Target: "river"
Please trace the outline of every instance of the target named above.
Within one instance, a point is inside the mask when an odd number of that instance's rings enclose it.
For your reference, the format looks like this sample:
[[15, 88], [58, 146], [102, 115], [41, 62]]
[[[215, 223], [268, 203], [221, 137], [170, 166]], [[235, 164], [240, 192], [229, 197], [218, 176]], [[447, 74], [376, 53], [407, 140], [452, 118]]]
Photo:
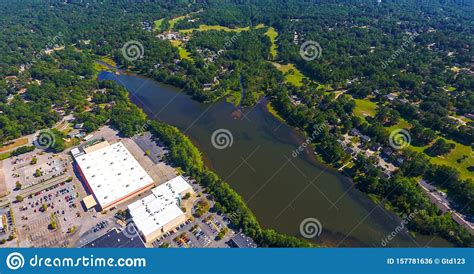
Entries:
[[[450, 246], [448, 242], [440, 238], [420, 235], [413, 237], [405, 231], [398, 232], [397, 226], [403, 226], [401, 219], [377, 205], [366, 195], [353, 187], [350, 180], [329, 167], [316, 161], [312, 150], [308, 148], [299, 154], [298, 149], [306, 140], [300, 132], [278, 120], [267, 111], [264, 104], [259, 104], [252, 108], [240, 110], [223, 100], [212, 104], [205, 104], [198, 102], [175, 88], [146, 78], [131, 74], [116, 74], [109, 72], [102, 72], [98, 78], [102, 80], [113, 80], [127, 88], [130, 93], [131, 100], [145, 111], [150, 118], [176, 126], [188, 136], [203, 154], [206, 164], [231, 185], [243, 198], [264, 228], [271, 228], [283, 233], [300, 237], [300, 223], [309, 218], [316, 218], [322, 227], [321, 233], [309, 239], [328, 246], [349, 246], [380, 247], [383, 240], [395, 232], [395, 237], [386, 244], [391, 247]], [[211, 142], [212, 133], [220, 129], [225, 129], [232, 134], [232, 145], [222, 149], [216, 149]]]

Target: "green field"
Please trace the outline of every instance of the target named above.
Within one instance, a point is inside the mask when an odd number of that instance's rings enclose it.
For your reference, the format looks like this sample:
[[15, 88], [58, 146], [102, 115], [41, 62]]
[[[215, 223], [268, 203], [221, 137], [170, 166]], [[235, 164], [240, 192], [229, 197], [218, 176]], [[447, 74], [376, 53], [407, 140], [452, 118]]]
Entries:
[[161, 30], [161, 27], [164, 20], [164, 18], [157, 20], [154, 21], [154, 30], [157, 31]]
[[[182, 20], [190, 17], [193, 15], [198, 13], [202, 11], [201, 9], [200, 11], [192, 12], [188, 14], [176, 17], [169, 20], [169, 28], [166, 30], [170, 30], [173, 29], [178, 22]], [[155, 30], [159, 31], [165, 18], [160, 18], [162, 19], [155, 20], [154, 23], [154, 30]]]
[[115, 61], [108, 56], [101, 56], [99, 60], [106, 64], [98, 63], [100, 62], [95, 62], [93, 63], [93, 67], [95, 74], [96, 78], [100, 72], [105, 71], [109, 71], [113, 70], [111, 68], [106, 65], [108, 65], [112, 67], [117, 67], [117, 65]]
[[272, 27], [271, 26], [265, 34], [267, 36], [268, 36], [272, 44], [272, 45], [270, 49], [270, 53], [273, 59], [275, 59], [277, 55], [277, 50], [276, 39], [278, 36], [278, 32]]
[[192, 14], [188, 14], [186, 15], [180, 16], [172, 19], [169, 21], [170, 27], [168, 28], [173, 29], [174, 27], [179, 21], [184, 19], [190, 16]]
[[367, 99], [354, 99], [354, 100], [356, 104], [354, 111], [355, 115], [364, 119], [368, 116], [373, 117], [376, 115], [377, 104]]
[[11, 155], [11, 153], [9, 152], [4, 153], [0, 154], [0, 161], [3, 160], [4, 160], [10, 157]]
[[170, 40], [170, 43], [179, 50], [178, 51], [178, 52], [181, 59], [186, 59], [192, 61], [194, 61], [191, 56], [190, 52], [185, 48], [182, 46], [182, 42], [178, 40]]
[[[433, 157], [423, 154], [429, 158], [431, 163], [440, 165], [444, 165], [452, 167], [458, 170], [462, 179], [466, 179], [469, 178], [474, 179], [474, 174], [467, 169], [469, 166], [474, 165], [470, 160], [471, 159], [472, 151], [471, 147], [463, 145], [457, 142], [443, 138], [447, 142], [455, 144], [455, 148], [448, 154], [435, 157]], [[425, 146], [420, 147], [416, 147], [411, 145], [408, 147], [409, 149], [420, 153], [424, 153], [424, 150], [437, 140], [433, 140], [432, 143]], [[458, 163], [457, 160], [462, 158], [464, 155], [468, 156], [462, 162]]]
[[410, 129], [412, 127], [410, 123], [402, 118], [400, 118], [398, 123], [390, 127], [387, 128], [391, 131], [399, 129]]
[[302, 84], [302, 80], [305, 78], [303, 74], [292, 64], [283, 65], [273, 62], [271, 63], [280, 71], [284, 74], [285, 78], [285, 82], [290, 83], [296, 86], [301, 86]]
[[194, 31], [207, 31], [214, 30], [219, 31], [236, 32], [249, 31], [250, 29], [249, 27], [237, 28], [229, 28], [224, 26], [216, 25], [211, 26], [209, 25], [200, 25], [199, 28], [180, 30], [179, 31], [179, 32], [184, 33], [191, 33]]
[[[227, 27], [218, 25], [200, 25], [199, 28], [189, 29], [179, 30], [179, 32], [184, 33], [191, 33], [194, 31], [207, 31], [214, 30], [219, 31], [236, 32], [249, 31], [251, 27], [231, 28]], [[266, 26], [262, 24], [258, 24], [255, 28], [256, 29], [264, 28]]]
[[116, 62], [110, 57], [108, 56], [104, 56], [100, 58], [100, 62], [101, 61], [109, 65], [109, 66], [116, 67], [117, 67], [117, 66]]
[[450, 86], [445, 89], [450, 92], [456, 91], [456, 88], [451, 86]]

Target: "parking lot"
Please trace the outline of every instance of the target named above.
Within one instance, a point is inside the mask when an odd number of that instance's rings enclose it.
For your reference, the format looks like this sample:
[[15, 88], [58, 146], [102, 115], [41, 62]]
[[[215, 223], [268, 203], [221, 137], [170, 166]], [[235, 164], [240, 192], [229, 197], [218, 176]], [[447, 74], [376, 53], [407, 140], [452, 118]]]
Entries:
[[[82, 209], [79, 202], [80, 194], [76, 191], [76, 187], [73, 183], [64, 181], [25, 197], [23, 201], [13, 203], [13, 209], [15, 213], [16, 225], [19, 236], [24, 236], [31, 246], [41, 247], [58, 246], [67, 246], [68, 242], [66, 239], [69, 233], [74, 231], [81, 222], [78, 218], [80, 218]], [[51, 223], [55, 223], [56, 227], [52, 227]]]
[[227, 233], [223, 239], [218, 240], [217, 237], [219, 233], [222, 229], [227, 228], [227, 226], [230, 222], [224, 220], [223, 216], [220, 216], [214, 213], [209, 213], [199, 217], [194, 217], [170, 232], [166, 233], [152, 243], [152, 247], [169, 246], [169, 247], [188, 248], [219, 247], [224, 248], [229, 246], [227, 242], [235, 235], [235, 231], [229, 228]]
[[146, 132], [140, 135], [137, 135], [132, 138], [139, 147], [144, 151], [149, 151], [148, 155], [152, 161], [156, 164], [157, 164], [163, 161], [164, 156], [167, 152], [167, 150], [161, 145], [156, 142], [150, 132]]
[[6, 178], [8, 185], [15, 189], [16, 187], [16, 182], [20, 182], [22, 184], [22, 188], [30, 187], [62, 175], [66, 173], [66, 163], [64, 159], [55, 154], [39, 153], [33, 152], [11, 158], [6, 161], [5, 169], [8, 170]]

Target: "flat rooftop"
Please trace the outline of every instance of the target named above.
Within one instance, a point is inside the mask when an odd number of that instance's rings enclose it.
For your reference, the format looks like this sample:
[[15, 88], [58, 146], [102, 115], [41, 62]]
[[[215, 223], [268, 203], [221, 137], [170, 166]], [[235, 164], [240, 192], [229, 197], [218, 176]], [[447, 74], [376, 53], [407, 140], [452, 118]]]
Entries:
[[133, 237], [128, 237], [121, 232], [118, 232], [115, 228], [100, 237], [89, 243], [83, 246], [83, 248], [145, 248], [145, 245], [139, 236]]
[[233, 247], [240, 248], [253, 248], [257, 247], [253, 240], [249, 237], [241, 233], [237, 233], [230, 241], [230, 242]]
[[181, 193], [187, 191], [192, 192], [191, 186], [180, 176], [175, 178], [153, 189], [151, 194], [129, 205], [128, 208], [135, 224], [142, 234], [147, 235], [161, 228], [184, 213], [180, 207]]
[[110, 144], [104, 142], [96, 145], [90, 150], [84, 154], [76, 155], [75, 159], [95, 197], [102, 208], [105, 208], [153, 184], [153, 180], [146, 172], [138, 162], [121, 142]]

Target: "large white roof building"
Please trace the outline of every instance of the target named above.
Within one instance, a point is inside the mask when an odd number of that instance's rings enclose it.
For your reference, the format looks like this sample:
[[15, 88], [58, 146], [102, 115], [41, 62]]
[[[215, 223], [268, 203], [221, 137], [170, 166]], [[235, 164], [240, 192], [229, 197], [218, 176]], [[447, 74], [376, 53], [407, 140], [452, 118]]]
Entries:
[[192, 193], [193, 191], [190, 185], [185, 181], [183, 177], [179, 176], [151, 190], [154, 193], [144, 198], [133, 203], [128, 206], [129, 211], [138, 230], [146, 242], [149, 242], [186, 221], [185, 213], [180, 208], [182, 197], [187, 193]]
[[110, 144], [103, 142], [84, 149], [85, 154], [76, 154], [75, 159], [80, 171], [90, 190], [93, 194], [102, 209], [106, 209], [126, 200], [154, 185], [153, 179], [150, 177], [133, 156], [121, 142]]

